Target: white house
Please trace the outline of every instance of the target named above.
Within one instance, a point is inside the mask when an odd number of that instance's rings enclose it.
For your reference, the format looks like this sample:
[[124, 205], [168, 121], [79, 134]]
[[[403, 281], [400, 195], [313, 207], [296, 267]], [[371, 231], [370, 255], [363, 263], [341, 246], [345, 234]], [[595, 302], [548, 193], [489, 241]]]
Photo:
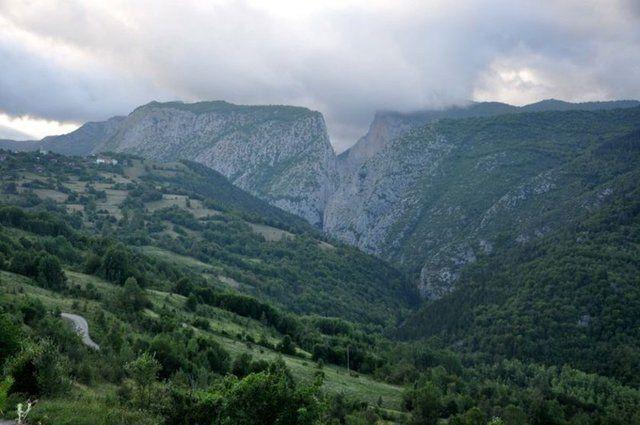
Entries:
[[118, 164], [118, 160], [104, 157], [97, 157], [95, 161], [96, 164], [105, 164], [116, 165]]

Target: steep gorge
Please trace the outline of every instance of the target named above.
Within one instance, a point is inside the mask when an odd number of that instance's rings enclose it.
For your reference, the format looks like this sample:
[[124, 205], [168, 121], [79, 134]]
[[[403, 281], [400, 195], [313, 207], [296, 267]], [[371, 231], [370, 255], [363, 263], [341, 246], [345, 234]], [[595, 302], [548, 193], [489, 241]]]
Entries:
[[630, 164], [620, 163], [616, 169], [586, 169], [579, 159], [603, 142], [625, 135], [640, 126], [640, 103], [632, 101], [575, 104], [550, 100], [522, 107], [496, 103], [479, 103], [437, 111], [377, 113], [367, 134], [350, 149], [336, 157], [321, 113], [304, 108], [287, 106], [242, 106], [220, 101], [188, 104], [179, 102], [152, 103], [139, 107], [127, 116], [96, 123], [88, 123], [70, 134], [44, 138], [40, 143], [27, 145], [72, 155], [88, 155], [107, 151], [124, 152], [163, 162], [186, 159], [206, 165], [226, 176], [233, 184], [285, 210], [304, 218], [330, 235], [400, 265], [417, 283], [424, 297], [436, 299], [451, 291], [462, 268], [504, 243], [524, 243], [564, 226], [579, 209], [599, 207], [615, 189], [615, 180]]

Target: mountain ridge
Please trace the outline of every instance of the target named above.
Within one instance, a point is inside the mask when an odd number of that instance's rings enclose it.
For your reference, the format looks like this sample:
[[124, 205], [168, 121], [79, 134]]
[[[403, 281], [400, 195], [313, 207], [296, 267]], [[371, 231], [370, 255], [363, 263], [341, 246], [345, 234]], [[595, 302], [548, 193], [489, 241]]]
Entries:
[[220, 172], [241, 188], [279, 207], [303, 217], [316, 226], [321, 227], [324, 206], [335, 183], [335, 160], [323, 117], [319, 112], [300, 107], [264, 105], [236, 105], [222, 101], [192, 103], [174, 102], [151, 102], [137, 108], [126, 117], [115, 117], [105, 122], [90, 123], [67, 135], [44, 138], [41, 144], [44, 149], [64, 154], [85, 155], [108, 151], [129, 153], [160, 161], [172, 161], [176, 159], [186, 159], [201, 163]]
[[[386, 148], [364, 163], [332, 198], [325, 216], [325, 231], [404, 267], [419, 283], [426, 298], [439, 297], [451, 289], [464, 265], [474, 262], [482, 252], [491, 251], [499, 236], [508, 231], [512, 240], [536, 238], [568, 219], [577, 206], [569, 203], [588, 190], [589, 176], [597, 172], [606, 174], [627, 165], [624, 161], [612, 170], [583, 169], [576, 175], [568, 168], [571, 159], [592, 149], [602, 140], [609, 140], [635, 130], [640, 120], [640, 107], [616, 110], [548, 112], [517, 114], [438, 121], [415, 129], [390, 143]], [[555, 210], [555, 218], [547, 222], [540, 221], [539, 208]], [[555, 208], [555, 203], [565, 204], [567, 211]]]
[[[181, 102], [151, 102], [137, 108], [126, 117], [115, 117], [104, 122], [88, 123], [68, 135], [47, 137], [39, 144], [41, 148], [68, 154], [85, 155], [108, 151], [129, 153], [162, 162], [185, 159], [205, 165], [221, 173], [237, 186], [266, 201], [306, 220], [331, 235], [406, 268], [413, 275], [427, 297], [439, 297], [448, 291], [457, 278], [459, 269], [496, 243], [486, 238], [474, 239], [473, 244], [448, 241], [441, 235], [427, 243], [418, 239], [430, 233], [424, 220], [436, 220], [421, 187], [439, 185], [437, 176], [468, 154], [458, 146], [484, 135], [481, 143], [469, 145], [470, 151], [484, 144], [491, 145], [487, 130], [496, 141], [506, 136], [515, 147], [520, 146], [511, 132], [531, 145], [531, 153], [525, 148], [511, 159], [511, 151], [479, 152], [484, 157], [474, 170], [458, 170], [462, 173], [476, 173], [477, 167], [509, 169], [511, 160], [534, 167], [542, 166], [524, 187], [504, 185], [493, 209], [487, 209], [478, 225], [486, 227], [505, 202], [512, 202], [521, 190], [530, 193], [554, 191], [558, 186], [543, 167], [559, 152], [548, 143], [532, 148], [541, 141], [535, 137], [555, 138], [553, 133], [542, 136], [540, 130], [555, 124], [558, 137], [578, 140], [581, 131], [588, 133], [592, 120], [601, 120], [608, 113], [614, 121], [640, 104], [636, 101], [588, 102], [578, 104], [549, 99], [521, 107], [495, 102], [481, 102], [443, 110], [427, 110], [408, 113], [381, 111], [376, 114], [367, 133], [352, 148], [336, 156], [331, 146], [322, 114], [307, 108], [277, 105], [236, 105], [223, 101], [187, 103]], [[455, 211], [467, 209], [455, 222], [441, 222], [453, 235], [468, 224], [476, 212], [444, 198], [442, 207], [453, 208], [451, 216], [458, 216]], [[468, 194], [471, 200], [481, 196], [493, 199], [483, 187], [477, 187], [478, 194]], [[433, 267], [426, 268], [414, 259], [428, 257]], [[552, 124], [558, 116], [566, 122]], [[471, 235], [461, 235], [463, 240]]]

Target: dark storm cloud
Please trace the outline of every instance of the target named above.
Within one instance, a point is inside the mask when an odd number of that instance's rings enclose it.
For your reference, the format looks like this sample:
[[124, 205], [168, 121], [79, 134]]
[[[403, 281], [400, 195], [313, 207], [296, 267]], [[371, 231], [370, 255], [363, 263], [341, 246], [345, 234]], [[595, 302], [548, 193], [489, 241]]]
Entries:
[[253, 2], [249, 1], [187, 2], [73, 2], [0, 0], [0, 110], [13, 115], [29, 114], [50, 119], [80, 121], [124, 113], [153, 99], [224, 99], [239, 103], [286, 103], [304, 105], [324, 112], [335, 146], [341, 150], [362, 134], [376, 109], [409, 110], [462, 103], [473, 98], [523, 103], [549, 97], [579, 100], [640, 97], [640, 9], [636, 0], [505, 1], [501, 0], [352, 2]]

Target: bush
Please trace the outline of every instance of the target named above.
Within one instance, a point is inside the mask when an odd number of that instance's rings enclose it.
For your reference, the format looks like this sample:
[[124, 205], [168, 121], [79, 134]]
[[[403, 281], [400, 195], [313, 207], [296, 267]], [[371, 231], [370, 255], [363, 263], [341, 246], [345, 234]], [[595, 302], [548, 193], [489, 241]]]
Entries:
[[128, 363], [125, 368], [130, 380], [125, 382], [124, 393], [126, 397], [120, 397], [126, 399], [132, 406], [143, 409], [151, 409], [155, 408], [159, 409], [162, 404], [162, 400], [164, 397], [164, 389], [158, 382], [158, 374], [161, 369], [161, 364], [157, 361], [153, 355], [145, 352], [136, 359]]
[[240, 381], [235, 377], [227, 378], [224, 389], [218, 393], [222, 402], [217, 423], [240, 425], [277, 424], [281, 425], [308, 424], [316, 424], [320, 418], [322, 411], [322, 407], [318, 400], [319, 392], [317, 385], [296, 385], [285, 370], [281, 368], [271, 368], [270, 370], [249, 375]]
[[213, 340], [207, 341], [207, 347], [204, 352], [204, 356], [206, 359], [210, 370], [216, 373], [223, 374], [227, 373], [229, 371], [229, 367], [230, 355], [220, 344]]
[[285, 335], [282, 340], [276, 347], [277, 351], [279, 351], [284, 354], [294, 355], [296, 351], [295, 350], [295, 346], [290, 336], [289, 335]]
[[16, 356], [9, 360], [6, 369], [7, 374], [15, 378], [10, 390], [11, 393], [20, 393], [29, 396], [54, 395], [65, 392], [69, 387], [70, 383], [68, 379], [68, 367], [64, 359], [50, 340], [45, 339], [35, 343], [27, 343]]
[[12, 386], [14, 382], [13, 378], [10, 376], [4, 378], [4, 380], [0, 382], [0, 416], [4, 415], [7, 408], [8, 402], [9, 391]]
[[233, 375], [238, 376], [236, 377], [242, 378], [246, 376], [250, 373], [251, 368], [252, 358], [251, 354], [246, 353], [242, 353], [234, 360], [231, 371]]
[[2, 314], [0, 317], [0, 369], [7, 358], [13, 355], [19, 350], [20, 338], [20, 330], [6, 315]]
[[151, 306], [151, 303], [148, 298], [146, 293], [138, 284], [136, 279], [132, 277], [127, 278], [121, 291], [118, 297], [118, 304], [125, 312], [134, 313], [141, 311], [146, 308]]
[[40, 299], [28, 297], [29, 298], [25, 298], [20, 302], [19, 309], [22, 314], [23, 320], [25, 324], [32, 325], [45, 317], [47, 311], [46, 308]]

